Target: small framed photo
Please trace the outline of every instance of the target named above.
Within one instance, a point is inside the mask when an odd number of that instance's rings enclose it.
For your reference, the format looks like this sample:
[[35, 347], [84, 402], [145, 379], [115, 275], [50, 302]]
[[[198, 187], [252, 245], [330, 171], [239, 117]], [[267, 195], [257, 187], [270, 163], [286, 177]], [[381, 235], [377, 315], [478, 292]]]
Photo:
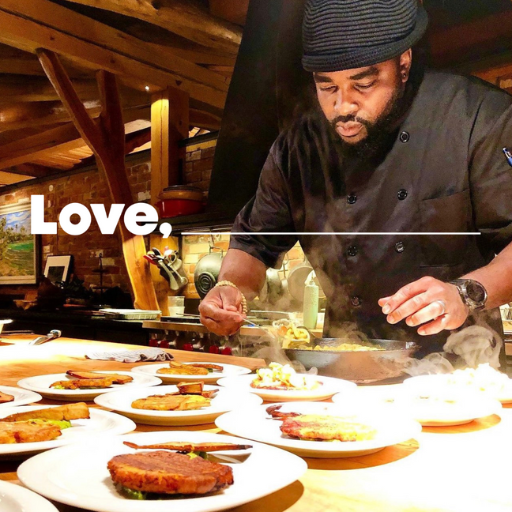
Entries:
[[44, 271], [44, 276], [48, 278], [53, 284], [60, 282], [67, 282], [71, 270], [73, 255], [64, 255], [62, 256], [48, 256], [46, 261], [46, 265]]

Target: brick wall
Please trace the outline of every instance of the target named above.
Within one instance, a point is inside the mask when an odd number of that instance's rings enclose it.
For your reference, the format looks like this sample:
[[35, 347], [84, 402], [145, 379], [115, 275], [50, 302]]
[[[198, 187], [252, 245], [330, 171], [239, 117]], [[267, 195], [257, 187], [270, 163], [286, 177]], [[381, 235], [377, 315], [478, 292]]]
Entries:
[[[117, 232], [113, 235], [102, 235], [93, 218], [90, 229], [79, 237], [70, 236], [59, 228], [57, 235], [42, 235], [42, 260], [41, 267], [43, 271], [47, 256], [72, 254], [74, 258], [74, 270], [76, 275], [85, 282], [85, 286], [99, 285], [99, 275], [92, 271], [98, 267], [98, 255], [103, 254], [103, 263], [110, 273], [103, 275], [104, 286], [119, 286], [125, 291], [129, 291], [129, 281], [122, 253], [121, 241]], [[105, 204], [107, 212], [111, 204], [107, 183], [101, 173], [94, 170], [38, 184], [26, 186], [8, 193], [0, 194], [0, 206], [30, 202], [30, 195], [45, 195], [45, 221], [56, 221], [62, 208], [71, 202], [78, 202], [87, 206], [93, 203]], [[185, 183], [202, 188], [206, 197], [210, 179], [216, 140], [212, 140], [186, 147]], [[150, 161], [129, 166], [126, 170], [134, 201], [150, 201], [151, 179]], [[0, 294], [24, 294], [37, 287], [29, 286], [0, 285]], [[195, 291], [192, 277], [188, 292], [193, 295]]]
[[[186, 235], [182, 237], [182, 254], [186, 273], [190, 283], [185, 291], [185, 295], [190, 298], [199, 298], [194, 286], [194, 273], [197, 263], [201, 258], [209, 253], [210, 242], [211, 238], [207, 236]], [[287, 270], [291, 270], [302, 263], [304, 259], [304, 254], [299, 242], [287, 253], [287, 258], [285, 258], [286, 266]], [[213, 235], [214, 245], [226, 252], [229, 246], [229, 235], [225, 234], [221, 235]], [[280, 274], [281, 279], [285, 279], [285, 273], [281, 269]]]
[[[129, 282], [123, 258], [120, 238], [117, 232], [112, 235], [102, 235], [94, 218], [90, 227], [84, 235], [76, 236], [68, 235], [59, 227], [56, 235], [41, 235], [42, 259], [41, 269], [44, 270], [47, 256], [72, 254], [74, 258], [74, 272], [81, 279], [85, 280], [85, 285], [99, 285], [99, 274], [93, 272], [98, 266], [98, 255], [103, 254], [103, 264], [109, 271], [103, 276], [104, 286], [120, 286], [124, 291], [129, 291]], [[88, 206], [92, 203], [105, 204], [107, 212], [112, 204], [106, 181], [102, 174], [94, 170], [34, 185], [30, 185], [0, 196], [0, 206], [30, 202], [30, 195], [45, 195], [45, 221], [56, 221], [63, 207], [73, 202], [77, 202]], [[145, 162], [126, 169], [134, 201], [148, 200], [151, 181], [150, 162]], [[25, 293], [36, 286], [9, 286], [1, 285], [0, 294]]]

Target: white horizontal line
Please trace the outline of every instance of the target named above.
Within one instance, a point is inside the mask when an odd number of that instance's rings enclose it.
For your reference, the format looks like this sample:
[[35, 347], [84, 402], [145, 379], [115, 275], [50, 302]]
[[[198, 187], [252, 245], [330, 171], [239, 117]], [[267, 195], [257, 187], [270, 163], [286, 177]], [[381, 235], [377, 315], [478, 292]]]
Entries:
[[208, 232], [183, 232], [182, 235], [204, 236], [208, 236], [212, 234], [221, 235], [250, 236], [273, 236], [277, 235], [281, 236], [314, 235], [326, 236], [330, 235], [341, 236], [424, 236], [465, 236], [469, 235], [476, 236], [482, 234], [479, 232], [257, 232], [253, 233], [249, 232], [224, 232], [210, 231]]

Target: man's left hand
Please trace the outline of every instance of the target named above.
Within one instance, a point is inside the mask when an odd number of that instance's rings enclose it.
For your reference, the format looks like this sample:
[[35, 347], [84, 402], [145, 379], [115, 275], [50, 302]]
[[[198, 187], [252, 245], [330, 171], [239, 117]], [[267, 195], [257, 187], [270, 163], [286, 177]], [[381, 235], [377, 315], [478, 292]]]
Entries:
[[379, 299], [378, 303], [382, 308], [383, 313], [387, 315], [388, 323], [395, 324], [404, 319], [407, 325], [412, 327], [419, 326], [418, 333], [422, 335], [434, 335], [446, 329], [451, 331], [461, 326], [467, 318], [469, 313], [468, 307], [463, 303], [458, 290], [454, 285], [440, 281], [432, 277], [424, 277], [403, 287], [391, 296]]

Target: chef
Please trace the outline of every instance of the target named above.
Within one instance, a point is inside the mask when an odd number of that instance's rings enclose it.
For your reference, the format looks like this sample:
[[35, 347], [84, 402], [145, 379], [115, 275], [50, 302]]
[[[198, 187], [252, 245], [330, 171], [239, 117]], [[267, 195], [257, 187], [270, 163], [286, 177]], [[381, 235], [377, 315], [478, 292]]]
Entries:
[[422, 344], [424, 353], [440, 350], [450, 331], [475, 323], [502, 330], [498, 306], [512, 300], [512, 158], [507, 148], [512, 148], [512, 96], [473, 78], [421, 70], [412, 48], [427, 29], [427, 13], [413, 0], [395, 0], [383, 3], [377, 0], [308, 0], [303, 23], [303, 67], [313, 75], [318, 107], [304, 114], [275, 140], [260, 177], [257, 193], [237, 217], [217, 286], [205, 297], [200, 306], [201, 322], [211, 331], [225, 336], [237, 332], [247, 311], [246, 302], [257, 295], [264, 282], [267, 267], [279, 268], [284, 253], [299, 240], [328, 299], [324, 336], [339, 337], [353, 323], [371, 338], [415, 340]]

